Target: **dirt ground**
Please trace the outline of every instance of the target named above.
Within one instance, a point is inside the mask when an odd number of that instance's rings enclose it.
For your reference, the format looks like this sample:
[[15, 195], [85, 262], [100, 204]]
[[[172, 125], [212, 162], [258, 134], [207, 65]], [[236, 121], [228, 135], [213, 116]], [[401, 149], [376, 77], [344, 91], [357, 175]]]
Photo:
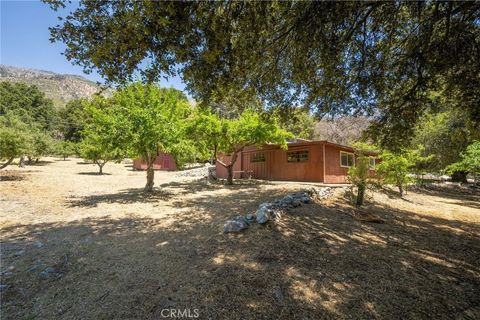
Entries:
[[[253, 212], [259, 203], [275, 199], [305, 186], [297, 184], [275, 184], [245, 181], [231, 187], [178, 177], [175, 172], [156, 172], [156, 192], [144, 195], [145, 172], [135, 172], [125, 164], [106, 164], [103, 177], [96, 175], [96, 166], [74, 159], [60, 160], [49, 157], [48, 161], [21, 169], [14, 167], [0, 173], [1, 281], [1, 319], [162, 319], [171, 314], [162, 310], [189, 310], [192, 317], [198, 314], [201, 319], [480, 319], [480, 193], [458, 187], [430, 187], [410, 191], [402, 200], [393, 192], [375, 192], [365, 209], [385, 219], [385, 224], [363, 223], [352, 219], [343, 189], [336, 189], [334, 196], [324, 201], [293, 209], [279, 221], [265, 226], [254, 225], [239, 235], [221, 233], [224, 222], [235, 215]], [[56, 271], [43, 277], [40, 273], [49, 266]]]

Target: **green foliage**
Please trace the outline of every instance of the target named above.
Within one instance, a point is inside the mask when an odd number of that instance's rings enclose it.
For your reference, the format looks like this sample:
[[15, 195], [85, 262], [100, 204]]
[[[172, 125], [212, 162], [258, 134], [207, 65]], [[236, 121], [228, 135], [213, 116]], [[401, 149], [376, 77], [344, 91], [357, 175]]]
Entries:
[[374, 144], [373, 144], [361, 141], [355, 141], [348, 144], [352, 147], [356, 149], [356, 153], [362, 155], [370, 154], [375, 153], [379, 153], [382, 149]]
[[448, 166], [445, 171], [449, 174], [452, 174], [457, 171], [463, 171], [471, 173], [475, 178], [476, 181], [478, 181], [478, 177], [480, 174], [480, 141], [475, 141], [467, 147], [465, 152], [461, 153], [461, 160]]
[[55, 142], [53, 138], [49, 134], [44, 131], [38, 130], [34, 130], [32, 133], [32, 145], [30, 149], [24, 153], [30, 158], [34, 158], [37, 159], [43, 156], [49, 155], [55, 152], [54, 146]]
[[377, 167], [377, 173], [382, 180], [383, 183], [389, 184], [393, 184], [398, 187], [401, 196], [402, 197], [408, 183], [412, 182], [414, 180], [408, 174], [412, 171], [420, 157], [418, 150], [403, 150], [402, 152], [396, 153], [388, 151], [383, 151], [381, 155], [381, 161]]
[[9, 160], [16, 157], [19, 157], [29, 150], [32, 144], [32, 137], [29, 133], [28, 126], [22, 122], [20, 118], [9, 111], [6, 115], [0, 115], [0, 160]]
[[[144, 157], [148, 161], [156, 156], [157, 151], [171, 153], [175, 157], [180, 155], [184, 150], [180, 147], [186, 139], [186, 130], [188, 123], [187, 119], [191, 113], [190, 105], [184, 95], [179, 90], [160, 88], [154, 85], [144, 85], [136, 83], [114, 93], [112, 108], [105, 109], [109, 118], [102, 121], [112, 121], [113, 133], [113, 138], [121, 143], [131, 157]], [[103, 110], [97, 110], [95, 122]]]
[[460, 155], [474, 139], [480, 138], [480, 129], [474, 126], [467, 113], [457, 110], [450, 110], [437, 113], [428, 113], [422, 118], [421, 123], [417, 126], [415, 135], [413, 141], [413, 145], [422, 145], [421, 155], [426, 156], [431, 155], [431, 160], [424, 164], [424, 169], [435, 172], [439, 172], [447, 166], [460, 160]]
[[[358, 141], [351, 144], [352, 147], [355, 148], [355, 165], [349, 168], [348, 173], [348, 180], [357, 191], [357, 195], [353, 197], [357, 206], [363, 206], [365, 195], [369, 190], [378, 184], [376, 177], [370, 166], [370, 160], [376, 158], [375, 154], [379, 151], [379, 147], [363, 142]], [[353, 189], [351, 193], [353, 194]]]
[[64, 139], [69, 141], [78, 142], [82, 139], [82, 131], [85, 127], [89, 120], [88, 114], [85, 109], [85, 105], [89, 102], [85, 99], [77, 99], [69, 102], [64, 107], [59, 110], [59, 116], [61, 120], [60, 130], [61, 130]]
[[[404, 1], [384, 2], [370, 1], [366, 2], [344, 1], [328, 2], [306, 1], [232, 1], [170, 2], [82, 1], [76, 10], [51, 29], [52, 40], [66, 43], [65, 57], [89, 71], [95, 70], [110, 81], [122, 83], [130, 81], [139, 74], [149, 83], [180, 72], [196, 100], [208, 105], [245, 96], [259, 97], [264, 104], [286, 107], [302, 105], [320, 114], [374, 115], [375, 120], [371, 133], [383, 145], [397, 150], [403, 145], [408, 145], [416, 123], [431, 102], [430, 91], [443, 90], [448, 99], [456, 102], [452, 107], [463, 109], [476, 124], [480, 122], [479, 96], [480, 78], [480, 62], [478, 58], [480, 29], [479, 24], [480, 3], [445, 1], [412, 2]], [[57, 0], [44, 0], [57, 9], [64, 2]], [[145, 57], [149, 57], [149, 63], [145, 64]]]
[[246, 146], [253, 145], [260, 146], [267, 143], [277, 144], [286, 150], [287, 146], [286, 139], [294, 137], [292, 134], [279, 127], [275, 118], [271, 116], [263, 115], [250, 109], [246, 109], [237, 119], [221, 119], [221, 131], [219, 135], [218, 147], [218, 151], [232, 156], [230, 160], [227, 164], [217, 158], [217, 162], [226, 167], [228, 172], [228, 178], [227, 180], [229, 184], [233, 183], [232, 168], [237, 159], [238, 153], [243, 150]]
[[[85, 126], [78, 135], [83, 137], [78, 147], [80, 155], [85, 159], [89, 160], [98, 165], [99, 169], [99, 174], [103, 174], [103, 166], [110, 161], [120, 161], [126, 153], [122, 149], [122, 145], [117, 143], [117, 139], [112, 139], [112, 133], [117, 129], [115, 119], [109, 119], [105, 111], [112, 108], [111, 101], [98, 95], [92, 100], [88, 102], [84, 101], [80, 102], [74, 109], [79, 110], [80, 117], [76, 123], [81, 125], [78, 128]], [[87, 118], [91, 120], [87, 124]], [[96, 117], [91, 119], [92, 116]]]
[[0, 115], [4, 115], [8, 112], [12, 112], [18, 116], [20, 120], [27, 124], [33, 125], [38, 128], [52, 132], [55, 128], [58, 119], [51, 100], [45, 98], [44, 94], [36, 87], [21, 83], [0, 82]]
[[56, 145], [55, 146], [55, 153], [60, 156], [65, 160], [70, 156], [74, 154], [78, 153], [77, 146], [74, 142], [68, 141], [57, 141]]
[[230, 154], [243, 150], [244, 146], [253, 145], [261, 146], [263, 144], [268, 143], [279, 144], [284, 150], [287, 146], [286, 139], [294, 137], [293, 135], [285, 130], [280, 128], [275, 118], [267, 117], [247, 108], [237, 119], [222, 119], [222, 124], [221, 139], [219, 145], [220, 151]]
[[142, 157], [147, 163], [147, 183], [146, 190], [151, 191], [153, 187], [153, 170], [152, 165], [159, 151], [172, 154], [180, 168], [185, 160], [192, 157], [194, 142], [189, 140], [186, 134], [189, 123], [188, 119], [192, 111], [184, 94], [177, 90], [161, 88], [153, 84], [145, 85], [138, 83], [134, 83], [116, 92], [112, 98], [104, 98], [98, 97], [85, 107], [92, 122], [87, 127], [85, 134], [94, 140], [87, 143], [96, 145], [96, 141], [100, 140], [98, 147], [108, 152], [119, 150], [132, 157]]
[[[315, 126], [315, 121], [313, 117], [309, 113], [309, 112], [299, 108], [295, 108], [284, 116], [280, 118], [280, 123], [282, 128], [289, 132], [293, 134], [295, 138], [309, 139], [313, 139]], [[277, 112], [279, 116], [283, 113]]]
[[197, 151], [201, 159], [204, 160], [211, 158], [216, 158], [218, 147], [222, 138], [221, 136], [222, 132], [222, 123], [219, 117], [211, 112], [198, 109], [196, 109], [187, 126], [186, 130], [189, 137], [195, 138], [195, 143]]

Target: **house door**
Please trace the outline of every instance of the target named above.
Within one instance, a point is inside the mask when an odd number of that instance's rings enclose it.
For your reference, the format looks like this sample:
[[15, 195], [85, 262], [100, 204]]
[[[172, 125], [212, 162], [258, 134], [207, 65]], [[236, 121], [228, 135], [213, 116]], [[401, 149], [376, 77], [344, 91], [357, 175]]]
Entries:
[[162, 169], [170, 169], [170, 159], [169, 159], [165, 157], [164, 159], [163, 157]]

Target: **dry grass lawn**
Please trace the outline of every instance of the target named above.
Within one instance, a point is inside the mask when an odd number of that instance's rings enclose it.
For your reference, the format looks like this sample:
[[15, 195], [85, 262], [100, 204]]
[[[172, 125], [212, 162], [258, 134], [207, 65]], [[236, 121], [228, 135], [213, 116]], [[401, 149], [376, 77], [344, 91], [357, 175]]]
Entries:
[[[400, 199], [393, 193], [375, 193], [366, 208], [387, 222], [383, 224], [367, 224], [352, 219], [342, 189], [337, 189], [333, 198], [292, 210], [278, 222], [264, 226], [254, 225], [240, 235], [222, 234], [222, 225], [228, 218], [251, 212], [262, 202], [271, 200], [303, 187], [295, 184], [282, 185], [248, 181], [229, 187], [178, 178], [174, 172], [156, 172], [156, 192], [146, 195], [142, 191], [146, 175], [122, 164], [107, 164], [104, 170], [109, 175], [95, 176], [96, 166], [74, 159], [62, 161], [51, 158], [45, 162], [22, 169], [14, 167], [0, 173], [1, 281], [1, 319], [162, 319], [162, 309], [197, 309], [202, 319], [480, 319], [480, 194], [465, 189], [441, 187], [417, 190]], [[58, 271], [45, 279], [39, 274], [48, 266]]]

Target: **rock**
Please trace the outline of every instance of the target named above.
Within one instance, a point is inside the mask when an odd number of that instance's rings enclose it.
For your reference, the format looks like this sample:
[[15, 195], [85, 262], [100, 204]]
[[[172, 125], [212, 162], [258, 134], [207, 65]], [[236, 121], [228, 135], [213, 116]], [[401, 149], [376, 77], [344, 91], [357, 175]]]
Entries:
[[36, 241], [34, 244], [37, 248], [41, 248], [45, 246], [44, 245], [41, 241]]
[[26, 249], [22, 249], [17, 251], [14, 253], [15, 258], [16, 257], [18, 257], [24, 255], [26, 251], [24, 250]]
[[307, 204], [312, 202], [311, 198], [307, 196], [303, 196], [300, 200], [301, 202]]
[[239, 216], [231, 220], [226, 221], [223, 228], [223, 232], [226, 233], [230, 233], [239, 232], [247, 228], [248, 228], [249, 224], [247, 221], [244, 217]]
[[293, 207], [297, 207], [301, 206], [301, 202], [298, 200], [294, 200], [293, 202], [292, 200], [291, 206]]
[[271, 209], [272, 205], [271, 203], [263, 203], [259, 205], [259, 209], [262, 208]]
[[256, 212], [256, 219], [257, 223], [263, 224], [267, 222], [270, 218], [270, 216], [273, 212], [274, 211], [264, 206], [260, 206], [258, 210]]
[[283, 205], [289, 205], [294, 201], [294, 197], [292, 195], [288, 195], [281, 199], [282, 206]]
[[27, 270], [29, 272], [34, 272], [36, 271], [41, 267], [42, 263], [40, 260], [37, 260], [34, 265]]
[[55, 268], [51, 267], [48, 267], [44, 269], [45, 270], [41, 272], [40, 275], [41, 278], [45, 279], [49, 278], [49, 277], [57, 272]]
[[248, 214], [245, 216], [245, 220], [250, 224], [254, 222], [255, 222], [255, 215], [253, 214]]
[[275, 286], [273, 293], [274, 296], [277, 301], [282, 302], [285, 298], [283, 293], [281, 289], [282, 288], [276, 287]]

